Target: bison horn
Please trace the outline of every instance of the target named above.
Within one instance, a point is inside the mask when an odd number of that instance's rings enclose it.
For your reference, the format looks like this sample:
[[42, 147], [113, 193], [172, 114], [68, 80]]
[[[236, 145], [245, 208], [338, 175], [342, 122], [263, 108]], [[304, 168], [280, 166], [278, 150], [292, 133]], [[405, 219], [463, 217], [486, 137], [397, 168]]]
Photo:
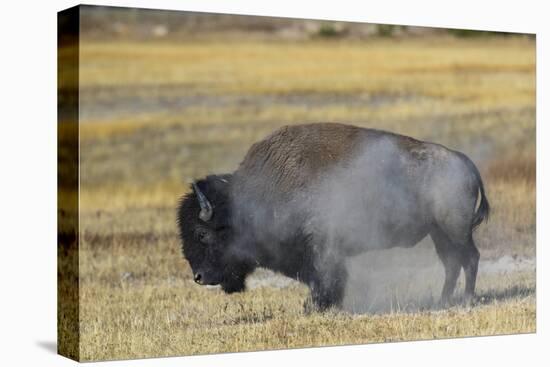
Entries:
[[200, 219], [206, 222], [210, 220], [212, 216], [213, 212], [213, 210], [212, 206], [206, 197], [195, 183], [192, 183], [192, 185], [193, 189], [197, 196], [201, 210], [199, 216]]

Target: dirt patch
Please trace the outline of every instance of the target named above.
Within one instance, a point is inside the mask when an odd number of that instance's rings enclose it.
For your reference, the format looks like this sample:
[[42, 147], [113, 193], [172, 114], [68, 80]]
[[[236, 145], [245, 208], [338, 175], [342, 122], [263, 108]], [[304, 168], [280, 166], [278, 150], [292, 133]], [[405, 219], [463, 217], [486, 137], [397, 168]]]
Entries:
[[479, 273], [484, 274], [499, 274], [503, 275], [518, 272], [526, 272], [524, 271], [534, 272], [536, 268], [536, 258], [525, 258], [514, 256], [510, 256], [506, 255], [498, 259], [492, 260], [480, 261], [479, 268]]
[[[431, 310], [440, 308], [438, 302], [444, 279], [444, 270], [430, 240], [425, 240], [413, 249], [397, 249], [373, 251], [349, 260], [349, 280], [343, 309], [355, 313], [415, 312], [421, 310]], [[479, 303], [487, 303], [494, 299], [505, 297], [526, 296], [534, 293], [534, 283], [536, 262], [534, 258], [515, 257], [507, 255], [496, 259], [482, 259], [479, 264], [477, 294]], [[247, 286], [251, 289], [266, 287], [280, 289], [302, 284], [284, 276], [264, 269], [259, 269], [247, 279]], [[460, 304], [464, 285], [461, 277], [455, 292], [455, 303]]]

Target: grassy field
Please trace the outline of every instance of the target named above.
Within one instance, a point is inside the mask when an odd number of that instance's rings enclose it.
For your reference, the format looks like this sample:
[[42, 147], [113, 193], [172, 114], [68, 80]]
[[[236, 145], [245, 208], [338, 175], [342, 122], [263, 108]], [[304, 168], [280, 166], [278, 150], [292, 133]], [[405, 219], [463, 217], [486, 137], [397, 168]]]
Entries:
[[[535, 257], [535, 41], [515, 37], [466, 39], [439, 37], [424, 39], [374, 39], [370, 41], [330, 41], [286, 42], [256, 40], [213, 42], [83, 42], [80, 49], [81, 123], [80, 354], [82, 360], [110, 359], [390, 341], [529, 332], [535, 331], [535, 266], [514, 266]], [[249, 146], [281, 125], [319, 121], [336, 121], [384, 129], [443, 144], [468, 154], [480, 168], [493, 210], [490, 221], [475, 232], [475, 238], [486, 266], [480, 269], [477, 303], [472, 307], [455, 306], [443, 311], [437, 307], [409, 306], [415, 292], [402, 295], [382, 313], [346, 311], [305, 315], [302, 306], [307, 294], [304, 286], [291, 282], [282, 286], [263, 273], [255, 276], [255, 285], [247, 293], [225, 296], [220, 290], [198, 287], [192, 282], [190, 269], [181, 256], [175, 222], [175, 206], [192, 178], [234, 170]], [[432, 294], [437, 300], [442, 268], [434, 259], [434, 283], [412, 278], [422, 295]], [[422, 251], [435, 255], [430, 242], [416, 249], [372, 256], [390, 256], [395, 265]], [[508, 259], [502, 269], [494, 269], [501, 259]]]

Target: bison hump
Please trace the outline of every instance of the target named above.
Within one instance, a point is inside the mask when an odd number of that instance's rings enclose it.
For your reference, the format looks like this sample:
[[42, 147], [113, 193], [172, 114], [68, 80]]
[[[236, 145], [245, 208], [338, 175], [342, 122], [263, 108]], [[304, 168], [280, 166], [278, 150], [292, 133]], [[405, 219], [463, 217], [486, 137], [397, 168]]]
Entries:
[[306, 186], [326, 170], [350, 157], [360, 141], [360, 137], [365, 133], [366, 129], [353, 126], [334, 123], [319, 123], [314, 124], [287, 126], [281, 128], [262, 140], [252, 145], [236, 172], [236, 180], [259, 181], [258, 184], [284, 188], [290, 190]]

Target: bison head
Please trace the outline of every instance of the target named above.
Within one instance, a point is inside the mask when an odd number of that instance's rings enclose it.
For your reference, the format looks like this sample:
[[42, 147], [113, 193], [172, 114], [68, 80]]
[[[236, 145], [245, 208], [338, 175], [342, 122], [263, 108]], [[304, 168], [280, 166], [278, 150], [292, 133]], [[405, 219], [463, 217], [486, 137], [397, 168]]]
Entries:
[[192, 190], [181, 200], [178, 209], [177, 219], [182, 246], [183, 255], [190, 264], [195, 282], [202, 285], [221, 285], [225, 292], [231, 293], [244, 290], [245, 277], [251, 270], [241, 262], [237, 261], [230, 254], [229, 245], [233, 235], [231, 224], [231, 218], [229, 196], [229, 190], [231, 175], [212, 175], [195, 182], [191, 185]]

